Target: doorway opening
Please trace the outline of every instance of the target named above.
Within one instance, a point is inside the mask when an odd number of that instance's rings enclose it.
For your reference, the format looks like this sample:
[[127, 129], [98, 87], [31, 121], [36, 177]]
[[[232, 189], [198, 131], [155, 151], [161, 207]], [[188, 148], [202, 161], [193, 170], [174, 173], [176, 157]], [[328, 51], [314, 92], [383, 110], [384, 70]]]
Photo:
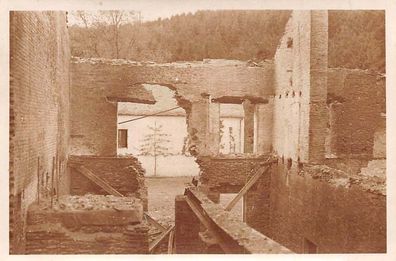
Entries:
[[148, 191], [148, 214], [153, 218], [163, 225], [167, 227], [174, 223], [174, 200], [176, 195], [183, 194], [186, 183], [190, 182], [194, 176], [197, 176], [199, 172], [199, 167], [195, 161], [195, 157], [191, 155], [188, 150], [188, 137], [186, 117], [186, 111], [179, 106], [175, 97], [176, 92], [168, 87], [159, 85], [147, 84], [142, 85], [147, 91], [151, 92], [156, 102], [155, 104], [143, 104], [118, 102], [118, 145], [117, 152], [119, 156], [130, 155], [137, 157], [145, 171], [145, 181]]

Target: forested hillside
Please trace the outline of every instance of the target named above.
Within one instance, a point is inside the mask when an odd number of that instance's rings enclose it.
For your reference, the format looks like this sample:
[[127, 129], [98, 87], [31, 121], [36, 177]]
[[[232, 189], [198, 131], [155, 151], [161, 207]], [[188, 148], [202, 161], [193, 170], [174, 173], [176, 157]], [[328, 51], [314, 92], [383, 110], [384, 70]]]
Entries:
[[[272, 59], [291, 11], [240, 11], [228, 10], [226, 11], [199, 11], [193, 14], [182, 14], [166, 19], [142, 23], [125, 19], [129, 17], [120, 12], [112, 12], [106, 22], [99, 16], [91, 18], [91, 23], [86, 22], [87, 17], [82, 13], [75, 16], [85, 22], [83, 26], [74, 25], [69, 27], [71, 41], [72, 55], [86, 57], [122, 58], [134, 60], [162, 62], [199, 60], [207, 58], [215, 58], [249, 60], [255, 60]], [[383, 71], [385, 67], [384, 24], [384, 13], [380, 11], [329, 11], [329, 67], [338, 67], [372, 69]]]
[[385, 72], [385, 13], [382, 11], [329, 11], [329, 66], [332, 67], [358, 68], [365, 69], [373, 69], [381, 72]]

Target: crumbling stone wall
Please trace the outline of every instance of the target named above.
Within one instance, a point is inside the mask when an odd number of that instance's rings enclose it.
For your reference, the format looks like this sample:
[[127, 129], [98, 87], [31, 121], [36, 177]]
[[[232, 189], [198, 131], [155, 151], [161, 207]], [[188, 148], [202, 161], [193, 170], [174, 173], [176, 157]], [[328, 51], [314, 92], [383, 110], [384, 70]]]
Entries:
[[37, 199], [39, 187], [41, 197], [47, 197], [51, 192], [51, 178], [53, 174], [56, 193], [63, 194], [68, 192], [68, 178], [66, 165], [68, 152], [69, 122], [69, 66], [70, 54], [65, 12], [25, 12], [19, 11], [10, 13], [10, 146], [10, 192], [10, 253], [23, 253], [26, 210], [30, 203]]
[[243, 103], [244, 115], [244, 153], [253, 153], [254, 147], [254, 120], [255, 106], [251, 101], [247, 100], [246, 99]]
[[97, 85], [87, 85], [83, 88], [74, 83], [73, 85], [71, 114], [72, 114], [71, 122], [72, 126], [71, 133], [71, 155], [89, 155], [112, 156], [116, 156], [117, 146], [116, 142], [108, 142], [112, 139], [116, 140], [117, 134], [117, 130], [114, 128], [109, 128], [109, 126], [117, 126], [117, 103], [107, 100], [105, 96], [100, 96], [101, 90]]
[[141, 201], [131, 197], [125, 198], [109, 196], [91, 196], [87, 197], [82, 197], [70, 196], [60, 199], [60, 202], [53, 207], [45, 206], [32, 205], [29, 209], [27, 221], [28, 225], [27, 229], [26, 238], [27, 243], [26, 250], [26, 254], [147, 254], [149, 246], [148, 239], [148, 225], [142, 221], [143, 213]]
[[270, 209], [270, 226], [260, 231], [297, 253], [304, 253], [304, 239], [308, 240], [316, 245], [318, 253], [386, 253], [386, 208], [385, 181], [380, 178], [357, 175], [352, 176], [348, 173], [330, 168], [323, 165], [313, 165], [300, 168], [295, 165], [289, 168], [286, 162], [279, 160], [277, 165], [274, 165], [271, 176]]
[[327, 24], [327, 11], [294, 11], [286, 26], [284, 35], [281, 40], [274, 58], [275, 68], [275, 80], [273, 146], [275, 152], [279, 155], [297, 161], [305, 162], [312, 161], [321, 161], [324, 157], [324, 147], [326, 124], [327, 66], [327, 47], [328, 43]]
[[[268, 155], [250, 155], [250, 157], [246, 156], [236, 157], [200, 157], [196, 160], [200, 166], [202, 173], [200, 178], [208, 196], [213, 202], [218, 203], [220, 198], [220, 193], [238, 193], [250, 178], [255, 174], [261, 163], [267, 159]], [[270, 171], [262, 175], [259, 179], [250, 189], [244, 197], [244, 210], [247, 224], [258, 231], [265, 231], [269, 225], [270, 209], [270, 192], [271, 178]]]
[[[200, 62], [164, 64], [147, 64], [123, 60], [87, 59], [74, 58], [71, 65], [72, 69], [72, 129], [71, 150], [74, 155], [89, 155], [112, 156], [116, 155], [116, 122], [117, 112], [116, 101], [123, 101], [153, 103], [152, 97], [137, 90], [142, 83], [163, 85], [175, 90], [179, 104], [187, 111], [188, 131], [192, 138], [192, 148], [203, 155], [212, 154], [217, 143], [210, 142], [218, 135], [218, 131], [209, 135], [211, 125], [215, 129], [214, 122], [209, 122], [209, 106], [214, 109], [211, 105], [213, 99], [220, 98], [226, 93], [230, 96], [241, 97], [260, 97], [271, 94], [273, 90], [272, 78], [273, 74], [273, 64], [269, 62], [253, 67], [244, 62], [220, 60], [211, 60]], [[194, 113], [199, 110], [199, 114]]]
[[175, 199], [175, 242], [176, 248], [175, 250], [177, 254], [194, 254], [203, 253], [204, 248], [204, 244], [200, 238], [199, 233], [201, 229], [199, 222], [199, 220], [189, 206], [185, 199], [185, 195], [178, 195]]
[[[249, 226], [266, 235], [268, 234], [264, 233], [269, 230], [270, 224], [270, 216], [271, 208], [270, 204], [271, 184], [271, 172], [269, 171], [262, 175], [250, 189], [244, 197], [244, 207], [246, 222]], [[256, 173], [252, 173], [250, 176], [254, 175]]]
[[[273, 123], [272, 138], [273, 150], [279, 156], [278, 165], [273, 168], [268, 187], [262, 185], [264, 181], [260, 180], [257, 186], [264, 186], [258, 192], [265, 194], [260, 197], [251, 197], [247, 199], [246, 216], [252, 218], [251, 226], [294, 251], [301, 253], [305, 251], [304, 246], [308, 241], [315, 244], [319, 253], [350, 252], [386, 252], [386, 216], [385, 183], [385, 132], [385, 81], [383, 76], [373, 72], [358, 70], [327, 68], [327, 13], [323, 11], [294, 11], [287, 25], [275, 56], [275, 94], [273, 100]], [[266, 187], [270, 188], [268, 201], [265, 195]], [[270, 216], [260, 221], [266, 214]], [[255, 211], [263, 212], [258, 215]]]
[[[102, 179], [124, 196], [132, 196], [141, 199], [145, 210], [147, 210], [148, 205], [147, 194], [147, 188], [144, 182], [144, 174], [145, 172], [137, 158], [131, 156], [125, 157], [108, 157], [86, 156], [71, 156], [69, 161], [74, 164], [78, 163], [88, 169], [97, 176]], [[70, 187], [70, 195], [82, 195], [89, 194], [106, 195], [108, 193], [72, 167], [70, 171], [71, 178]]]
[[257, 122], [256, 124], [257, 128], [257, 136], [256, 140], [257, 144], [255, 154], [269, 154], [272, 150], [273, 121], [274, 121], [273, 117], [273, 113], [274, 99], [268, 99], [268, 103], [264, 104], [257, 104], [255, 113]]
[[[328, 132], [326, 148], [326, 157], [331, 158], [346, 158], [369, 159], [375, 157], [385, 157], [385, 153], [379, 153], [374, 156], [374, 149], [384, 151], [385, 146], [385, 116], [386, 111], [385, 104], [385, 78], [378, 73], [359, 70], [333, 68], [329, 69], [328, 80], [328, 95], [327, 104], [329, 113]], [[377, 144], [374, 143], [377, 139]]]
[[202, 183], [212, 191], [220, 193], [237, 193], [249, 179], [258, 167], [260, 163], [264, 161], [267, 157], [264, 155], [258, 156], [250, 155], [250, 157], [241, 155], [240, 157], [231, 156], [203, 157], [198, 157], [197, 162], [200, 166], [202, 173], [200, 178]]
[[114, 73], [111, 67], [105, 70], [100, 66], [87, 63], [71, 63], [72, 75], [71, 110], [71, 145], [70, 154], [76, 155], [117, 156], [117, 101], [128, 101], [140, 103], [147, 103], [151, 104], [155, 102], [151, 94], [147, 92], [142, 86], [129, 87], [128, 83], [123, 83], [118, 80], [119, 76]]

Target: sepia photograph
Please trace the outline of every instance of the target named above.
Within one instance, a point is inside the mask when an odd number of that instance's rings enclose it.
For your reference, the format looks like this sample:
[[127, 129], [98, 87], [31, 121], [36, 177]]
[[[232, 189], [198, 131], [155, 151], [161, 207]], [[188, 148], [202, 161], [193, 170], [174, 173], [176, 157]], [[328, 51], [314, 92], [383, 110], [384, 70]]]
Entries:
[[255, 254], [374, 254], [373, 260], [387, 259], [390, 252], [389, 208], [387, 173], [387, 135], [391, 135], [387, 127], [387, 87], [389, 70], [387, 57], [388, 15], [386, 8], [314, 8], [302, 7], [266, 8], [257, 1], [220, 1], [212, 5], [209, 1], [162, 1], [129, 1], [106, 5], [106, 1], [93, 1], [92, 8], [84, 4], [56, 8], [42, 4], [25, 9], [17, 5], [7, 10], [8, 69], [6, 107], [8, 151], [7, 156], [8, 208], [8, 234], [4, 236], [10, 256], [59, 255], [104, 255]]

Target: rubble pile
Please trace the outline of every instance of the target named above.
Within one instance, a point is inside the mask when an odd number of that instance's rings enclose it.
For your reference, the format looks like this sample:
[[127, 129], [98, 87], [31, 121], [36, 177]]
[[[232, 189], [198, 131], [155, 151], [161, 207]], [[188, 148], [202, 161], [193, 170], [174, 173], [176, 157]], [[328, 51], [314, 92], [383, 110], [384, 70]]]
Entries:
[[182, 68], [195, 67], [216, 66], [236, 66], [259, 67], [264, 67], [270, 64], [274, 64], [272, 60], [251, 61], [253, 60], [245, 61], [238, 60], [218, 59], [204, 59], [201, 61], [180, 61], [164, 63], [158, 63], [151, 61], [136, 61], [124, 59], [95, 58], [88, 58], [72, 56], [71, 59], [72, 63], [76, 63], [99, 64], [107, 64], [117, 66], [127, 65], [128, 66], [152, 66], [171, 67]]
[[111, 195], [96, 195], [88, 194], [83, 196], [63, 196], [59, 198], [59, 202], [54, 205], [54, 210], [63, 210], [67, 211], [78, 210], [103, 210], [110, 209], [121, 210], [125, 210], [132, 209], [141, 204], [141, 200], [136, 198], [128, 197], [118, 197]]
[[324, 180], [336, 186], [339, 186], [347, 188], [351, 187], [351, 185], [357, 185], [367, 191], [377, 194], [382, 195], [386, 195], [386, 180], [385, 176], [386, 170], [386, 166], [385, 161], [381, 162], [373, 161], [372, 160], [366, 168], [362, 168], [361, 173], [357, 174], [348, 173], [325, 165], [317, 165], [305, 164], [304, 169], [299, 171], [299, 175], [303, 176], [308, 173], [313, 179], [319, 179]]

